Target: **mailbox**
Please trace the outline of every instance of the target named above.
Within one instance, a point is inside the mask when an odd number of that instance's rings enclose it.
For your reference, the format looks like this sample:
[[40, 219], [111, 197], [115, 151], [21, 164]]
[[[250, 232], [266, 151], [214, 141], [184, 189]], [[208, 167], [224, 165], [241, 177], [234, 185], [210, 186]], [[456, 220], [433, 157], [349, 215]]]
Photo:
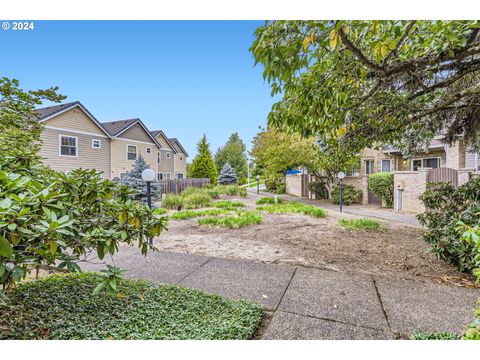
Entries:
[[397, 185], [397, 189], [400, 190], [404, 190], [405, 186], [405, 184], [403, 180], [401, 181], [399, 181]]

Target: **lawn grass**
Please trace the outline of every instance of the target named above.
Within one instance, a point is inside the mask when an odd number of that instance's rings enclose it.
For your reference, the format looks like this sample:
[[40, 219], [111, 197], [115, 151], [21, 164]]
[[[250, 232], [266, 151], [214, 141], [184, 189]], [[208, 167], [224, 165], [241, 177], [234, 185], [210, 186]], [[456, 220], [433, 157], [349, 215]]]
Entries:
[[165, 208], [154, 208], [153, 211], [154, 214], [157, 215], [162, 215], [167, 213], [169, 211]]
[[327, 213], [324, 209], [316, 207], [316, 206], [299, 203], [293, 202], [287, 202], [289, 203], [275, 204], [261, 206], [257, 206], [257, 210], [261, 211], [265, 211], [271, 213], [278, 213], [282, 214], [295, 213], [300, 213], [314, 217], [321, 218], [326, 217]]
[[[258, 205], [267, 204], [275, 204], [275, 198], [273, 197], [263, 197], [256, 201], [257, 206]], [[284, 203], [284, 202], [279, 196], [277, 199], [278, 202], [276, 203], [280, 204]]]
[[242, 211], [244, 212], [239, 212], [235, 215], [230, 215], [222, 217], [209, 217], [198, 219], [199, 225], [206, 226], [220, 226], [230, 228], [239, 228], [255, 224], [259, 224], [263, 221], [261, 215], [254, 211]]
[[345, 228], [353, 230], [378, 231], [380, 229], [381, 225], [379, 221], [371, 219], [340, 219], [338, 222], [339, 225]]
[[7, 293], [11, 307], [0, 307], [0, 339], [248, 339], [252, 337], [261, 320], [262, 310], [260, 306], [250, 301], [234, 301], [199, 291], [171, 285], [162, 286], [146, 281], [124, 280], [118, 284], [117, 293], [103, 291], [96, 295], [91, 294], [98, 281], [93, 274], [85, 273], [62, 276], [52, 276], [44, 279], [28, 282]]
[[241, 207], [245, 207], [245, 204], [241, 202], [237, 201], [221, 200], [222, 201], [217, 201], [213, 203], [213, 206], [217, 208], [226, 209], [231, 209], [235, 210], [237, 208]]
[[186, 210], [177, 212], [171, 215], [170, 218], [174, 220], [182, 220], [199, 217], [211, 216], [215, 216], [227, 213], [231, 210], [229, 209], [211, 209], [207, 210], [202, 210], [198, 211], [190, 210]]

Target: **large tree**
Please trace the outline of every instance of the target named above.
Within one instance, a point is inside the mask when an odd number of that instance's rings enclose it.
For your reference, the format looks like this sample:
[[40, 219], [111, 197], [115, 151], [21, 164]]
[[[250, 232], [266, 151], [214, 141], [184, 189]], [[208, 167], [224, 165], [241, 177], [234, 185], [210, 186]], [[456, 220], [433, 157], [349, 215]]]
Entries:
[[390, 143], [401, 147], [405, 154], [411, 154], [426, 144], [438, 133], [445, 134], [444, 141], [448, 143], [463, 135], [469, 146], [480, 148], [480, 42], [478, 21], [396, 21], [271, 21], [255, 30], [256, 38], [251, 49], [257, 63], [264, 64], [264, 77], [271, 85], [273, 95], [282, 93], [282, 99], [274, 105], [268, 119], [269, 123], [280, 129], [293, 130], [301, 134], [318, 136], [326, 151], [339, 142], [344, 150], [354, 153], [366, 147], [381, 143]]
[[206, 138], [205, 133], [199, 143], [197, 143], [197, 150], [198, 152], [192, 163], [191, 168], [191, 176], [194, 178], [209, 178], [212, 184], [217, 184], [218, 174], [217, 169], [213, 160], [209, 145]]
[[225, 145], [217, 149], [215, 156], [215, 163], [218, 170], [221, 170], [227, 163], [231, 165], [239, 179], [247, 177], [248, 165], [246, 155], [246, 146], [236, 131], [229, 138]]

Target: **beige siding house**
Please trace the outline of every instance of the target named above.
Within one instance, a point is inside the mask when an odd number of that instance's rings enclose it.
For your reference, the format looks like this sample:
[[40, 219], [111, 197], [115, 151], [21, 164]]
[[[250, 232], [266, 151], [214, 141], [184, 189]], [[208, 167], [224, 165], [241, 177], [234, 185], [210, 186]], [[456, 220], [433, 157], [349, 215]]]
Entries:
[[39, 116], [38, 121], [45, 125], [41, 135], [43, 143], [40, 152], [44, 162], [56, 170], [64, 172], [77, 168], [95, 169], [105, 177], [113, 179], [121, 179], [131, 170], [137, 157], [141, 155], [150, 167], [156, 171], [158, 179], [186, 178], [186, 159], [188, 155], [176, 137], [169, 140], [161, 130], [150, 132], [139, 118], [100, 123], [79, 101], [45, 108], [37, 109]]
[[55, 170], [65, 172], [76, 168], [95, 169], [105, 177], [109, 178], [110, 170], [110, 136], [88, 110], [79, 102], [65, 104], [49, 107], [37, 110], [40, 116], [38, 121], [45, 126], [41, 134], [41, 139], [43, 143], [39, 153], [45, 163]]

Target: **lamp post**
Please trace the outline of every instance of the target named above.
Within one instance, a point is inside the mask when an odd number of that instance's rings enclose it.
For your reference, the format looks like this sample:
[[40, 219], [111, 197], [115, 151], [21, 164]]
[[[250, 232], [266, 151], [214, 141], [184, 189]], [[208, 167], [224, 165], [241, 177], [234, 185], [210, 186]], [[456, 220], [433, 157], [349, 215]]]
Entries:
[[340, 181], [339, 184], [339, 200], [340, 212], [342, 213], [343, 200], [342, 198], [343, 192], [342, 185], [342, 181], [346, 174], [340, 171], [337, 175]]
[[[141, 175], [143, 180], [146, 182], [147, 188], [147, 204], [150, 209], [152, 208], [151, 199], [151, 181], [155, 180], [155, 174], [154, 170], [150, 169], [146, 169], [144, 170], [143, 170]], [[154, 239], [150, 238], [148, 240], [150, 248], [154, 247], [153, 246], [153, 240]]]
[[260, 175], [257, 174], [256, 176], [257, 184], [257, 195], [259, 195], [259, 187]]

